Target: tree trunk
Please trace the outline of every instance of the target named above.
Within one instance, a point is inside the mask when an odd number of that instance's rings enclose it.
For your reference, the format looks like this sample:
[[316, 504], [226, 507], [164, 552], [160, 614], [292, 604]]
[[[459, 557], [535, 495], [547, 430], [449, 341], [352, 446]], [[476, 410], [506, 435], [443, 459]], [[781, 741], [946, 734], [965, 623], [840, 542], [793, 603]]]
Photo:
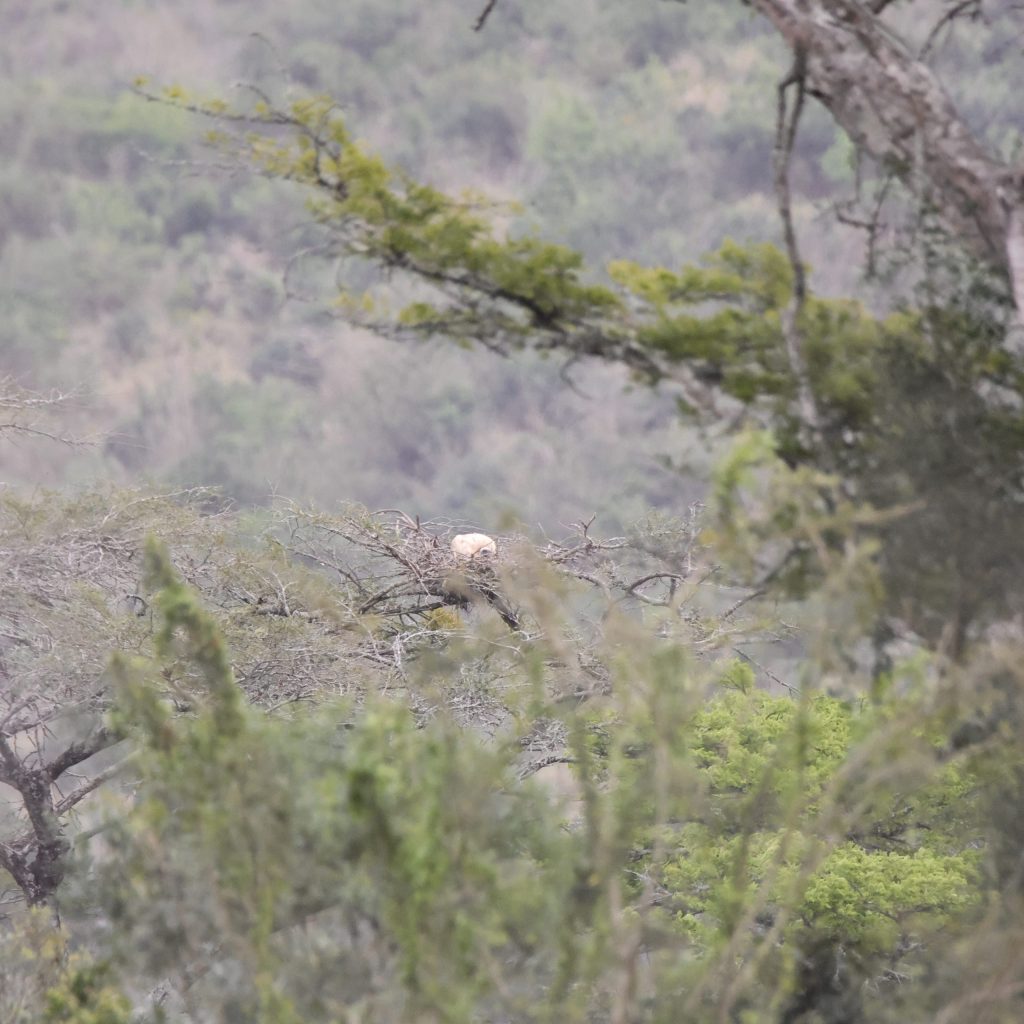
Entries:
[[912, 187], [923, 182], [952, 231], [977, 255], [1003, 273], [1012, 287], [1019, 318], [1024, 310], [1024, 190], [1020, 176], [983, 147], [964, 123], [939, 79], [881, 19], [884, 0], [750, 0], [750, 5], [771, 22], [797, 55], [804, 54], [808, 92], [822, 103], [859, 149], [892, 169]]

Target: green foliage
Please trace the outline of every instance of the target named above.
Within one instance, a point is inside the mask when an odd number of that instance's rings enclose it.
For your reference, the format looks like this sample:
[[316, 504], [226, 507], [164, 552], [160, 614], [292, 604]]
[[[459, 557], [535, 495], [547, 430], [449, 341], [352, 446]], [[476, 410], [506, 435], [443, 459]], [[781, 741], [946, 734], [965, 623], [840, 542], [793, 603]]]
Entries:
[[[251, 160], [266, 173], [313, 187], [319, 194], [311, 203], [312, 212], [319, 222], [351, 225], [353, 235], [349, 243], [365, 258], [381, 266], [410, 270], [425, 280], [459, 289], [478, 289], [529, 314], [530, 321], [544, 326], [562, 319], [573, 319], [617, 304], [609, 290], [580, 281], [582, 257], [568, 248], [530, 238], [495, 239], [490, 222], [474, 211], [473, 199], [457, 200], [388, 168], [380, 158], [369, 154], [353, 140], [333, 101], [328, 96], [293, 102], [285, 115], [297, 134], [285, 143], [254, 133], [245, 138]], [[445, 315], [419, 302], [398, 315], [407, 326], [429, 324], [432, 331], [451, 333]], [[257, 104], [255, 117], [273, 123], [281, 115]], [[500, 322], [503, 329], [522, 332], [529, 326], [506, 317]]]
[[195, 594], [189, 590], [173, 571], [166, 550], [151, 538], [147, 543], [144, 568], [147, 587], [158, 592], [156, 602], [163, 619], [162, 626], [155, 639], [157, 654], [166, 658], [176, 650], [176, 633], [184, 633], [184, 656], [192, 660], [200, 670], [209, 689], [216, 729], [219, 733], [229, 735], [241, 727], [242, 697], [234, 679], [228, 652], [213, 618], [202, 609]]
[[[146, 749], [136, 811], [116, 826], [115, 860], [104, 872], [126, 957], [147, 959], [157, 973], [175, 962], [185, 964], [211, 941], [249, 966], [250, 975], [218, 998], [239, 1000], [259, 1019], [276, 1020], [281, 1012], [301, 1018], [308, 1001], [337, 1013], [366, 983], [357, 981], [360, 962], [371, 963], [395, 944], [394, 979], [409, 999], [409, 1013], [431, 1012], [446, 1020], [468, 1020], [511, 944], [528, 958], [560, 924], [572, 878], [568, 844], [534, 801], [497, 799], [506, 772], [505, 753], [461, 742], [443, 722], [421, 730], [402, 706], [376, 703], [352, 722], [339, 706], [290, 722], [238, 707], [222, 647], [207, 618], [155, 548], [150, 550], [150, 580], [160, 585], [163, 648], [179, 628], [188, 644], [180, 653], [196, 660], [214, 691], [209, 707], [168, 731], [149, 728], [141, 735]], [[322, 917], [328, 934], [374, 920], [382, 933], [363, 948], [322, 948], [308, 965], [320, 987], [315, 997], [289, 984], [276, 966], [288, 946], [285, 930], [314, 915]], [[126, 717], [139, 719], [141, 693], [153, 684], [121, 665]]]
[[[875, 711], [822, 696], [805, 701], [731, 692], [710, 700], [694, 717], [690, 741], [703, 785], [707, 787], [708, 805], [700, 819], [687, 822], [670, 835], [663, 877], [674, 923], [705, 956], [733, 947], [737, 933], [756, 921], [767, 935], [755, 960], [768, 977], [787, 978], [802, 963], [842, 955], [859, 980], [876, 974], [884, 965], [898, 973], [912, 970], [913, 952], [977, 909], [979, 854], [960, 831], [958, 803], [972, 798], [958, 769], [922, 786], [921, 781], [889, 790], [880, 776], [862, 822], [838, 824], [836, 813], [856, 802], [852, 792], [835, 804], [837, 782], [860, 760], [860, 771], [871, 770], [861, 759], [872, 746], [871, 732], [885, 727]], [[936, 828], [944, 835], [944, 848], [936, 849], [925, 836]], [[933, 802], [940, 793], [951, 800], [944, 812]], [[930, 823], [924, 831], [915, 826], [923, 817]]]
[[[915, 953], [970, 919], [978, 905], [978, 819], [966, 813], [979, 780], [957, 763], [938, 764], [939, 721], [919, 724], [909, 744], [906, 722], [922, 710], [916, 701], [876, 707], [820, 696], [795, 700], [727, 682], [746, 675], [737, 664], [725, 667], [726, 687], [705, 697], [693, 664], [668, 647], [630, 666], [631, 690], [604, 715], [567, 715], [584, 795], [582, 824], [567, 833], [540, 791], [508, 789], [516, 743], [480, 745], [441, 717], [421, 727], [400, 703], [373, 701], [358, 713], [336, 704], [286, 720], [239, 707], [227, 718], [213, 700], [186, 719], [143, 730], [136, 807], [109, 827], [110, 863], [99, 865], [101, 900], [114, 921], [119, 964], [154, 977], [183, 970], [210, 945], [244, 968], [208, 985], [200, 979], [193, 997], [257, 1020], [328, 1018], [353, 1009], [465, 1022], [499, 1006], [568, 1019], [602, 1003], [601, 990], [628, 935], [662, 936], [663, 951], [685, 949], [686, 976], [659, 954], [652, 962], [653, 1006], [671, 1006], [738, 956], [759, 967], [747, 984], [769, 1005], [785, 1005], [801, 963], [838, 952], [856, 966], [854, 988], [883, 970], [912, 971]], [[155, 548], [150, 550], [151, 580], [161, 584], [162, 644], [181, 633], [173, 656], [193, 659], [214, 688], [231, 681], [206, 617]], [[120, 663], [125, 721], [144, 721], [158, 675]], [[893, 777], [883, 768], [895, 743], [922, 751], [918, 768]], [[657, 877], [661, 898], [653, 908], [644, 892], [643, 878]], [[299, 921], [316, 942], [297, 941]]]
[[126, 1024], [133, 1019], [130, 1001], [112, 980], [110, 966], [93, 960], [85, 953], [69, 951], [67, 937], [54, 922], [49, 912], [40, 907], [23, 913], [0, 934], [0, 1012], [8, 1024]]
[[865, 956], [887, 954], [909, 935], [933, 934], [950, 926], [951, 921], [977, 904], [975, 867], [978, 857], [972, 850], [953, 856], [939, 856], [924, 848], [908, 853], [892, 851], [871, 852], [852, 844], [844, 844], [830, 854], [817, 877], [809, 883], [799, 913], [806, 920], [812, 921], [816, 940], [821, 936], [855, 947]]
[[135, 1019], [130, 1001], [121, 990], [106, 983], [110, 969], [94, 965], [74, 967], [58, 986], [48, 992], [45, 1015], [42, 1019], [48, 1024], [126, 1024]]
[[879, 512], [847, 497], [841, 479], [805, 465], [792, 467], [781, 459], [773, 436], [765, 432], [750, 432], [737, 436], [715, 468], [705, 540], [746, 579], [768, 581], [778, 594], [797, 599], [815, 594], [814, 609], [819, 613], [825, 646], [837, 653], [875, 621], [886, 596], [880, 571], [878, 533], [884, 530], [893, 512]]
[[[611, 276], [649, 307], [654, 317], [638, 331], [643, 343], [696, 367], [700, 375], [719, 382], [724, 391], [747, 405], [766, 408], [779, 434], [782, 450], [789, 458], [807, 458], [797, 442], [798, 426], [795, 409], [796, 385], [781, 328], [782, 312], [791, 299], [792, 271], [783, 253], [771, 245], [741, 246], [729, 241], [700, 265], [687, 267], [679, 273], [618, 262], [610, 266]], [[879, 413], [880, 364], [889, 348], [913, 343], [915, 324], [905, 316], [894, 316], [880, 322], [854, 301], [811, 298], [802, 310], [800, 323], [810, 383], [828, 436], [873, 429]]]
[[[761, 691], [724, 694], [709, 702], [694, 718], [692, 742], [695, 754], [711, 790], [722, 793], [749, 794], [763, 782], [773, 764], [786, 776], [798, 769], [804, 789], [803, 798], [812, 802], [835, 772], [849, 751], [851, 711], [844, 702], [828, 697], [816, 697], [808, 710], [790, 698], [773, 697]], [[770, 784], [778, 796], [789, 784], [780, 777]], [[813, 751], [813, 759], [801, 764], [808, 750]]]

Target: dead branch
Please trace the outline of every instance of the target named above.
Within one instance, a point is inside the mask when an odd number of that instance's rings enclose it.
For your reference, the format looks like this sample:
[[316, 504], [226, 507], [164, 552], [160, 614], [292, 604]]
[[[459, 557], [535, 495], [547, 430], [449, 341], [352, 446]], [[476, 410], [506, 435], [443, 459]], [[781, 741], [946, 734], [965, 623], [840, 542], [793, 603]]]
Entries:
[[123, 771], [130, 764], [135, 760], [137, 754], [131, 753], [93, 776], [72, 792], [60, 800], [55, 808], [57, 814], [62, 815], [68, 812], [90, 794]]
[[[795, 48], [793, 66], [777, 88], [777, 113], [774, 157], [775, 187], [778, 209], [782, 221], [786, 248], [793, 277], [792, 296], [781, 316], [781, 325], [791, 371], [795, 380], [803, 441], [811, 448], [820, 434], [820, 418], [807, 371], [801, 320], [806, 300], [806, 272], [800, 255], [792, 213], [790, 181], [790, 167], [794, 143], [804, 104], [807, 68], [807, 51], [799, 42]], [[795, 97], [791, 110], [788, 101], [788, 91], [795, 88]]]
[[479, 32], [484, 28], [487, 21], [497, 4], [497, 0], [487, 0], [486, 5], [478, 17], [473, 27], [475, 32]]
[[8, 377], [0, 380], [0, 409], [8, 414], [9, 419], [0, 422], [0, 436], [35, 438], [41, 438], [72, 447], [83, 447], [97, 444], [96, 438], [81, 438], [55, 431], [41, 424], [50, 416], [79, 396], [77, 391], [66, 392], [55, 389], [45, 393], [33, 391], [19, 385]]

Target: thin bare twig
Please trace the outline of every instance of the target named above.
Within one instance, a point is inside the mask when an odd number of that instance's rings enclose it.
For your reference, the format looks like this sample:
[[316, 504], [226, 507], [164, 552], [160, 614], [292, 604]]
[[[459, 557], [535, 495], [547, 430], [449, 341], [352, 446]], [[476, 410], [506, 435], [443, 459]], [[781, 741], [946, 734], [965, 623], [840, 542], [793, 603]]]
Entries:
[[474, 31], [478, 32], [483, 29], [487, 21], [497, 4], [497, 0], [489, 0], [474, 24]]
[[58, 815], [64, 814], [92, 792], [118, 774], [137, 757], [137, 752], [133, 752], [109, 767], [101, 771], [57, 803], [55, 810]]
[[981, 16], [981, 7], [980, 0], [960, 0], [946, 10], [933, 27], [918, 54], [918, 60], [925, 60], [930, 54], [944, 28], [951, 26], [954, 21], [965, 16], [971, 20], [975, 20]]
[[742, 650], [737, 647], [733, 647], [732, 650], [740, 659], [749, 664], [757, 670], [762, 672], [765, 676], [774, 682], [783, 687], [792, 695], [800, 695], [800, 690], [791, 684], [787, 683], [776, 674]]

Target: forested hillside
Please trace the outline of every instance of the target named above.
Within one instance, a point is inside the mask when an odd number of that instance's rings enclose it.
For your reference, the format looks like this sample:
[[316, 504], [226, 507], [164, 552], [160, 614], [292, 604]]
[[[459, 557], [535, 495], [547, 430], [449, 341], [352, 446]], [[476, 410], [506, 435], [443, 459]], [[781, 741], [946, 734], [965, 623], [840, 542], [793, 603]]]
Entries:
[[14, 0], [0, 10], [0, 917], [0, 1024], [371, 1024], [926, 1024], [1024, 1019], [1020, 805], [1024, 787], [1024, 121], [1024, 15], [1013, 0], [689, 0], [509, 0], [154, 3]]
[[[91, 476], [214, 484], [244, 503], [266, 503], [273, 491], [329, 503], [342, 499], [478, 518], [509, 512], [550, 527], [591, 509], [615, 526], [651, 505], [671, 507], [700, 492], [661, 467], [660, 459], [700, 461], [699, 446], [676, 428], [673, 395], [630, 394], [621, 372], [574, 366], [578, 394], [530, 358], [511, 364], [434, 345], [400, 353], [329, 319], [330, 295], [285, 297], [284, 268], [310, 244], [297, 197], [244, 174], [220, 171], [190, 119], [140, 101], [128, 88], [137, 74], [229, 96], [245, 81], [282, 96], [290, 90], [331, 93], [343, 102], [357, 133], [410, 171], [446, 188], [467, 187], [523, 203], [522, 221], [583, 250], [597, 263], [620, 256], [674, 262], [697, 257], [730, 236], [760, 240], [779, 236], [770, 195], [772, 81], [781, 53], [766, 29], [741, 10], [701, 12], [654, 2], [638, 13], [611, 2], [559, 6], [529, 3], [499, 14], [495, 31], [474, 34], [472, 5], [344, 3], [339, 7], [214, 4], [99, 4], [86, 12], [62, 3], [12, 4], [3, 12], [2, 261], [4, 371], [27, 388], [78, 388], [73, 429], [102, 440], [91, 454], [29, 447], [3, 454], [6, 480], [56, 483]], [[849, 172], [844, 149], [822, 116], [801, 143], [807, 203]]]

